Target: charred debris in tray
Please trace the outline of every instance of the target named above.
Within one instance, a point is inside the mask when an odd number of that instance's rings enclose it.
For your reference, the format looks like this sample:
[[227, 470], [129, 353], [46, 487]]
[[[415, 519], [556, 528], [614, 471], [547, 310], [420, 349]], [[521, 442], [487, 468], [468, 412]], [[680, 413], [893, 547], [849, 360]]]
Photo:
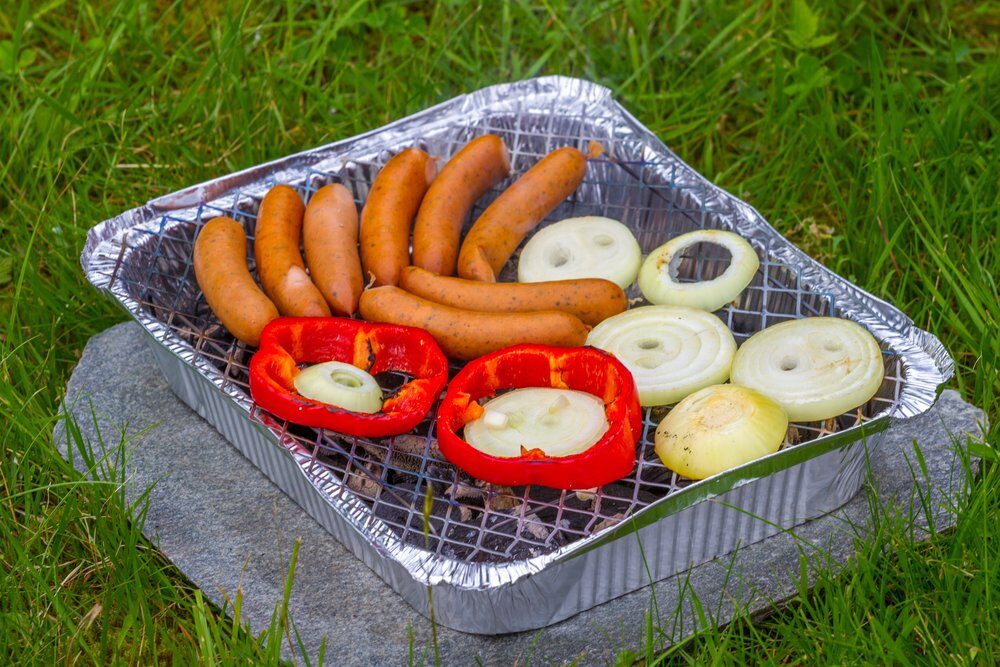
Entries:
[[[446, 557], [477, 562], [502, 562], [540, 556], [617, 524], [657, 500], [690, 483], [663, 467], [649, 442], [641, 448], [635, 473], [621, 481], [594, 489], [567, 491], [537, 487], [503, 487], [477, 481], [445, 461], [438, 449], [436, 440], [430, 433], [430, 423], [424, 423], [417, 433], [400, 435], [382, 440], [350, 439], [325, 433], [315, 459], [335, 471], [341, 471], [347, 487], [371, 507], [373, 514], [409, 545], [427, 549]], [[834, 433], [864, 420], [861, 408], [852, 415], [817, 423], [790, 425], [783, 448]], [[426, 544], [423, 529], [423, 502], [428, 484], [433, 492]], [[668, 408], [647, 409], [645, 422], [655, 424]]]

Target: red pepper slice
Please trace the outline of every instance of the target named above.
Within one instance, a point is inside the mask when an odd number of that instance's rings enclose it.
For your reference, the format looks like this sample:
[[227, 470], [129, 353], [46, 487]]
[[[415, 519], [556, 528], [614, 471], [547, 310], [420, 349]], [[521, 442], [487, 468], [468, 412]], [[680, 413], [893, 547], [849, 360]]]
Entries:
[[[561, 489], [584, 489], [603, 485], [626, 476], [635, 465], [637, 443], [641, 435], [642, 415], [634, 380], [628, 370], [610, 354], [592, 347], [565, 348], [531, 344], [524, 344], [502, 349], [469, 362], [453, 379], [438, 411], [436, 427], [440, 450], [449, 461], [474, 477], [490, 483], [508, 486], [532, 484]], [[458, 434], [465, 424], [481, 415], [480, 398], [492, 396], [500, 390], [525, 387], [550, 387], [580, 390], [595, 395], [603, 401], [609, 428], [599, 441], [585, 451], [569, 456], [551, 457], [525, 443], [520, 457], [495, 457], [474, 448]]]
[[[249, 364], [251, 396], [260, 407], [280, 418], [301, 425], [323, 428], [354, 436], [380, 437], [408, 432], [424, 418], [440, 395], [447, 381], [448, 371], [447, 360], [432, 336], [424, 329], [341, 318], [304, 317], [274, 319], [263, 329], [259, 347]], [[372, 414], [355, 412], [303, 397], [295, 390], [294, 379], [299, 371], [298, 365], [319, 363], [337, 361], [349, 363], [374, 375], [386, 371], [400, 371], [414, 377], [384, 402], [380, 412]]]

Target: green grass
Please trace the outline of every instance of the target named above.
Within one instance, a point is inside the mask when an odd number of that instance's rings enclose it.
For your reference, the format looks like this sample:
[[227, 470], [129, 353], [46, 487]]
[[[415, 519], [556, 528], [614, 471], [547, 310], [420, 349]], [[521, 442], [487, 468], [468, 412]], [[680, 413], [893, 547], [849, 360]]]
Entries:
[[[87, 338], [125, 316], [86, 284], [77, 260], [90, 225], [174, 189], [369, 129], [480, 86], [554, 72], [598, 80], [682, 157], [719, 185], [750, 201], [783, 233], [839, 273], [906, 311], [920, 325], [941, 337], [958, 362], [954, 386], [998, 423], [1000, 224], [1000, 13], [995, 3], [857, 2], [825, 6], [790, 3], [593, 2], [427, 3], [275, 3], [6, 0], [0, 13], [0, 398], [0, 653], [25, 662], [275, 661], [277, 637], [289, 635], [280, 604], [272, 631], [256, 638], [210, 605], [143, 539], [118, 486], [86, 483], [59, 457], [50, 436], [65, 382]], [[815, 589], [761, 623], [737, 622], [663, 653], [647, 647], [621, 647], [656, 662], [998, 662], [996, 563], [1000, 550], [991, 526], [1000, 511], [998, 464], [988, 461], [958, 515], [957, 529], [916, 546], [903, 527], [885, 517], [845, 572], [821, 574]]]

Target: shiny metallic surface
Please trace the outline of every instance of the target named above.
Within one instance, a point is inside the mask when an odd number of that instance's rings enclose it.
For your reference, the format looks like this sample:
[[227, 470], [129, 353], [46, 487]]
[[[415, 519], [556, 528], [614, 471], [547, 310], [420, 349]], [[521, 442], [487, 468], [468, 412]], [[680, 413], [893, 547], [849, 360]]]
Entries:
[[[92, 284], [111, 293], [149, 333], [151, 348], [172, 389], [319, 522], [421, 612], [427, 613], [427, 585], [433, 586], [435, 619], [457, 630], [493, 634], [541, 627], [839, 507], [857, 492], [864, 478], [865, 451], [893, 421], [925, 413], [954, 369], [951, 358], [934, 336], [916, 328], [904, 314], [832, 273], [787, 242], [750, 206], [717, 188], [687, 166], [596, 84], [556, 76], [485, 88], [373, 131], [166, 195], [92, 228], [80, 260]], [[344, 182], [361, 205], [380, 166], [399, 149], [416, 145], [445, 160], [471, 138], [489, 132], [500, 135], [510, 149], [515, 177], [555, 147], [600, 142], [606, 155], [589, 161], [585, 182], [542, 224], [577, 215], [602, 215], [621, 220], [634, 231], [645, 253], [678, 234], [703, 227], [736, 230], [754, 246], [762, 263], [748, 290], [718, 313], [740, 342], [765, 326], [789, 319], [819, 315], [845, 316], [866, 326], [882, 346], [887, 376], [876, 397], [856, 410], [823, 423], [795, 424], [778, 453], [696, 483], [668, 471], [653, 453], [652, 435], [666, 408], [646, 409], [636, 470], [621, 481], [587, 493], [484, 486], [452, 467], [438, 452], [430, 416], [410, 434], [371, 441], [279, 422], [254, 406], [248, 392], [246, 366], [252, 351], [229, 336], [210, 312], [195, 281], [191, 261], [192, 243], [203, 223], [223, 213], [243, 223], [252, 242], [257, 204], [274, 183], [289, 183], [307, 198], [326, 182]], [[729, 262], [716, 246], [698, 245], [678, 265], [679, 280], [700, 280], [717, 276]], [[470, 221], [510, 183], [509, 179], [479, 201]], [[406, 378], [387, 374], [379, 380], [388, 392]], [[430, 517], [422, 516], [426, 492], [434, 496]], [[516, 254], [501, 276], [513, 280]]]

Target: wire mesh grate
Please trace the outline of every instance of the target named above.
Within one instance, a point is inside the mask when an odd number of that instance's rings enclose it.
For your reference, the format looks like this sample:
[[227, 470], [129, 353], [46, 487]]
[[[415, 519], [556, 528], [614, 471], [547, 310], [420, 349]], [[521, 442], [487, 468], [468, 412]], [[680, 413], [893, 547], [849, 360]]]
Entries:
[[[597, 489], [574, 492], [535, 487], [498, 487], [479, 483], [447, 463], [436, 446], [432, 413], [409, 434], [381, 439], [360, 438], [279, 422], [252, 409], [251, 416], [276, 428], [280, 435], [311, 453], [308, 464], [333, 473], [342, 483], [324, 490], [333, 497], [353, 493], [403, 541], [444, 557], [473, 561], [503, 562], [541, 555], [601, 531], [692, 483], [665, 468], [653, 451], [653, 432], [669, 408], [645, 408], [636, 468], [626, 478]], [[472, 118], [467, 125], [437, 128], [413, 143], [367, 155], [351, 156], [333, 171], [311, 169], [289, 183], [307, 199], [325, 183], [340, 182], [350, 189], [360, 207], [380, 167], [398, 150], [414, 144], [443, 159], [455, 154], [468, 140], [490, 131], [502, 137], [511, 152], [513, 175], [479, 201], [466, 222], [467, 227], [506, 186], [549, 151], [568, 144], [584, 149], [592, 139], [604, 145], [606, 156], [590, 160], [583, 185], [541, 224], [579, 215], [600, 215], [620, 220], [632, 229], [645, 253], [678, 234], [702, 228], [732, 229], [729, 217], [699, 202], [712, 200], [689, 186], [681, 186], [642, 144], [615, 136], [615, 118], [581, 114], [569, 117], [524, 110]], [[248, 236], [248, 264], [255, 275], [252, 247], [259, 194], [236, 193], [226, 208], [202, 203], [193, 219], [165, 214], [153, 228], [134, 228], [125, 238], [123, 251], [110, 276], [113, 282], [217, 369], [228, 387], [249, 398], [247, 365], [253, 350], [231, 337], [212, 314], [195, 281], [191, 257], [195, 238], [204, 222], [223, 214], [243, 224]], [[763, 328], [785, 320], [820, 315], [840, 315], [834, 297], [805, 285], [800, 270], [777, 259], [768, 247], [756, 247], [762, 263], [750, 286], [732, 303], [717, 312], [739, 343]], [[783, 449], [857, 427], [891, 409], [898, 401], [905, 370], [897, 355], [884, 348], [886, 378], [876, 396], [855, 411], [824, 422], [791, 425]], [[696, 244], [672, 266], [681, 281], [708, 280], [724, 271], [730, 259], [717, 245]], [[399, 373], [379, 376], [383, 389], [391, 389], [408, 379]], [[515, 280], [517, 252], [501, 272], [501, 280]], [[425, 534], [424, 499], [429, 488], [433, 498]], [[634, 287], [628, 295], [639, 305], [642, 297]]]

